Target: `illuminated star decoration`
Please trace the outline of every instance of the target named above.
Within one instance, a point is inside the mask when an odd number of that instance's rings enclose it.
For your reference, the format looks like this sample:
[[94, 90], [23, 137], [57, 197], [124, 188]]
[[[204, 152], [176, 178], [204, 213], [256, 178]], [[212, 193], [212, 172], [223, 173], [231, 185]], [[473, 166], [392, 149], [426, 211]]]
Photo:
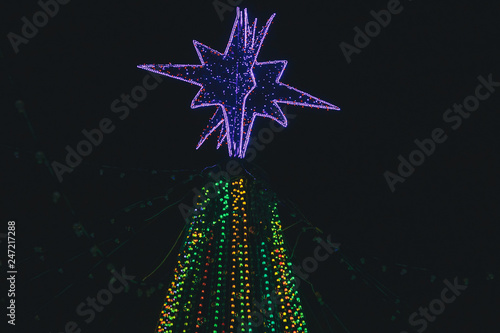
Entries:
[[226, 49], [223, 54], [197, 41], [192, 41], [202, 64], [196, 65], [162, 64], [145, 64], [138, 67], [152, 72], [188, 82], [202, 87], [190, 104], [192, 109], [202, 107], [217, 106], [217, 110], [210, 120], [208, 125], [203, 132], [197, 146], [197, 150], [213, 132], [219, 129], [217, 148], [226, 141], [228, 145], [229, 156], [233, 157], [244, 158], [249, 141], [254, 122], [257, 116], [271, 118], [283, 126], [287, 127], [287, 120], [279, 105], [280, 103], [333, 110], [341, 110], [336, 106], [319, 99], [281, 82], [280, 79], [287, 65], [285, 60], [262, 62], [257, 62], [257, 58], [275, 14], [272, 15], [265, 25], [257, 33], [257, 19], [249, 25], [247, 10], [242, 11], [237, 7], [237, 14]]

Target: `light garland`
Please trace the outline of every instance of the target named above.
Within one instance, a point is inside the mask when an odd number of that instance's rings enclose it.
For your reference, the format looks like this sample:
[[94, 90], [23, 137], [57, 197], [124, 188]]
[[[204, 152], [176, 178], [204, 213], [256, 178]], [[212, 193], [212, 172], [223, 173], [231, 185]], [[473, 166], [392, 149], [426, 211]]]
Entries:
[[[206, 187], [202, 189], [195, 213], [192, 217], [185, 239], [184, 245], [179, 254], [173, 282], [168, 290], [158, 324], [158, 333], [198, 332], [231, 333], [249, 332], [256, 333], [261, 332], [290, 333], [307, 332], [306, 323], [289, 261], [286, 254], [276, 202], [273, 194], [256, 181], [241, 177], [229, 181], [221, 180], [215, 183], [210, 192]], [[263, 312], [263, 322], [255, 323], [251, 315], [256, 312]], [[265, 304], [264, 310], [257, 305], [262, 299]]]

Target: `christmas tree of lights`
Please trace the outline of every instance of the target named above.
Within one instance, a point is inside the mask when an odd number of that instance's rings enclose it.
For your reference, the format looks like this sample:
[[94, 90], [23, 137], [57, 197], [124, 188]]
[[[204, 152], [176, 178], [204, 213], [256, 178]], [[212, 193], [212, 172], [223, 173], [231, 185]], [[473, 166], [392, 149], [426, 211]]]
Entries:
[[[157, 329], [158, 333], [200, 333], [204, 332], [223, 333], [249, 332], [258, 333], [295, 333], [308, 331], [291, 263], [287, 255], [277, 208], [278, 202], [275, 195], [264, 182], [248, 174], [229, 177], [220, 177], [203, 188], [189, 222], [185, 237], [161, 313]], [[286, 67], [287, 61], [258, 62], [257, 58], [274, 16], [257, 32], [257, 18], [250, 24], [247, 12], [237, 8], [236, 18], [225, 52], [221, 53], [201, 43], [193, 41], [201, 63], [196, 65], [146, 64], [137, 67], [153, 72], [191, 83], [201, 87], [191, 104], [191, 108], [215, 106], [216, 110], [202, 134], [197, 149], [218, 129], [217, 149], [226, 142], [230, 158], [244, 158], [256, 116], [272, 118], [283, 126], [287, 126], [287, 120], [278, 104], [285, 104], [319, 108], [330, 110], [340, 110], [335, 106], [279, 81]]]

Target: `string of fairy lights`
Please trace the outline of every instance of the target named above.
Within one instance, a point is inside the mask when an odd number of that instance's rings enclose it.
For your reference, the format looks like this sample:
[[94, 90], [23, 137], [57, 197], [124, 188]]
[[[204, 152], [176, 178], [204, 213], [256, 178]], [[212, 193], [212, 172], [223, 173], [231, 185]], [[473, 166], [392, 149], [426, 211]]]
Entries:
[[279, 280], [283, 282], [283, 285], [278, 287], [277, 297], [281, 303], [281, 314], [283, 319], [289, 316], [290, 323], [290, 328], [285, 325], [285, 330], [291, 329], [293, 331], [303, 331], [299, 328], [305, 327], [305, 319], [300, 301], [297, 288], [293, 285], [290, 286], [286, 284], [286, 281], [290, 281], [294, 282], [294, 277], [291, 268], [292, 263], [285, 258], [286, 253], [284, 248], [285, 244], [283, 237], [283, 233], [277, 212], [277, 202], [273, 202], [271, 224], [273, 232], [273, 242], [276, 249], [280, 249], [272, 252], [274, 261], [278, 263], [281, 275]]
[[[205, 199], [198, 202], [194, 217], [187, 231], [184, 245], [179, 254], [173, 282], [169, 287], [158, 325], [158, 332], [197, 332], [206, 327], [212, 327], [218, 331], [230, 333], [248, 331], [248, 324], [253, 320], [252, 315], [257, 307], [251, 300], [257, 298], [264, 300], [268, 319], [265, 324], [269, 332], [307, 332], [298, 292], [294, 286], [291, 265], [286, 256], [285, 244], [277, 211], [277, 201], [271, 201], [269, 209], [271, 219], [269, 226], [262, 222], [264, 216], [256, 224], [254, 214], [264, 210], [249, 206], [248, 184], [243, 177], [230, 182], [220, 181], [215, 183], [214, 188], [218, 195], [210, 199], [208, 189], [202, 189]], [[273, 293], [279, 301], [277, 305], [273, 303]], [[249, 220], [250, 211], [253, 218]]]

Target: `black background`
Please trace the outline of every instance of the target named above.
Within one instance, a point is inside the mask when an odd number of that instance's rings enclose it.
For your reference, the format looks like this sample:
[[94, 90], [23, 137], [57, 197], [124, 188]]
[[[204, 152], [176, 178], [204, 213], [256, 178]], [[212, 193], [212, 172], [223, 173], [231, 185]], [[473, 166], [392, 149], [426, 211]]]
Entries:
[[[273, 13], [277, 14], [258, 60], [289, 60], [282, 81], [341, 107], [340, 113], [289, 106], [288, 112], [297, 115], [253, 161], [267, 173], [273, 188], [283, 200], [292, 201], [309, 221], [342, 246], [308, 278], [330, 308], [319, 305], [307, 283], [301, 285], [311, 332], [417, 332], [408, 322], [408, 316], [440, 296], [444, 279], [469, 282], [467, 289], [424, 331], [428, 332], [498, 332], [499, 291], [495, 281], [499, 278], [497, 252], [499, 209], [498, 205], [499, 165], [498, 136], [499, 88], [455, 130], [442, 120], [445, 111], [474, 93], [480, 75], [500, 82], [498, 5], [494, 2], [448, 1], [402, 1], [403, 10], [348, 63], [339, 46], [342, 41], [353, 45], [356, 25], [362, 29], [372, 18], [369, 11], [387, 9], [387, 1], [243, 1], [239, 4], [262, 23]], [[142, 284], [132, 283], [128, 292], [115, 295], [113, 301], [88, 325], [74, 312], [79, 303], [108, 285], [111, 265], [119, 271], [123, 267], [139, 281], [162, 261], [184, 226], [177, 201], [189, 202], [198, 178], [189, 177], [207, 166], [226, 160], [226, 147], [216, 150], [213, 137], [196, 152], [199, 135], [214, 110], [188, 108], [199, 87], [166, 78], [124, 121], [112, 112], [109, 104], [141, 83], [146, 73], [135, 66], [144, 63], [199, 63], [192, 42], [193, 38], [220, 51], [224, 51], [236, 11], [224, 13], [222, 22], [211, 1], [70, 1], [15, 54], [6, 34], [21, 33], [23, 15], [30, 20], [41, 7], [34, 1], [3, 1], [1, 7], [1, 97], [2, 233], [11, 219], [17, 223], [17, 329], [25, 326], [38, 332], [63, 332], [66, 322], [76, 321], [83, 332], [153, 332], [178, 248], [158, 271]], [[64, 163], [66, 144], [74, 148], [84, 138], [81, 131], [96, 128], [102, 118], [110, 118], [117, 129], [105, 135], [102, 143], [59, 183], [49, 170], [53, 161]], [[384, 171], [397, 172], [399, 154], [406, 158], [416, 148], [414, 140], [429, 138], [435, 128], [444, 128], [448, 138], [392, 193], [384, 177]], [[291, 247], [299, 237], [294, 264], [313, 254], [315, 232], [300, 229], [305, 226], [291, 208], [282, 205], [283, 225], [292, 226], [284, 233]], [[78, 238], [72, 228], [76, 222], [84, 226], [86, 234]], [[155, 197], [142, 209], [140, 203], [127, 213], [123, 208]], [[268, 120], [258, 120], [255, 132], [269, 125]], [[144, 221], [171, 204], [171, 208], [155, 219]], [[17, 100], [24, 101], [25, 114], [14, 107]], [[91, 247], [97, 246], [103, 255], [91, 256]], [[374, 281], [386, 287], [390, 294], [378, 290]], [[1, 291], [2, 309], [6, 304], [6, 291]], [[6, 272], [6, 257], [2, 253], [2, 271]], [[53, 192], [62, 194], [54, 203]], [[344, 331], [334, 313], [348, 330]]]

